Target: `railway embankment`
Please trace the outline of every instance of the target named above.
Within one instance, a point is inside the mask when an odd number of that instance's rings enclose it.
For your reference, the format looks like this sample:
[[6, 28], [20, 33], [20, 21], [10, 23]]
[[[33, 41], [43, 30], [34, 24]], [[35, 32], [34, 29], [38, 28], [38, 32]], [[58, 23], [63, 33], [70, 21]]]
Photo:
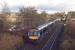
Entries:
[[75, 50], [75, 21], [69, 21], [68, 23], [67, 21], [65, 28], [64, 33], [61, 39], [62, 41], [60, 44], [59, 50]]

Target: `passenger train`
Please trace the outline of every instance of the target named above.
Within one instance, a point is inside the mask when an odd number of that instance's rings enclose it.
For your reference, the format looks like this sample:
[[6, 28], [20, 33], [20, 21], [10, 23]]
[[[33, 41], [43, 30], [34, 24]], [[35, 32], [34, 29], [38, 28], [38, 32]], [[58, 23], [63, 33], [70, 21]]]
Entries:
[[[56, 21], [60, 21], [61, 19], [60, 18], [53, 21], [51, 21], [47, 23], [42, 25], [35, 28], [30, 29], [28, 32], [25, 33], [25, 36], [23, 36], [26, 39], [32, 40], [33, 42], [34, 40], [42, 40], [46, 34], [48, 34], [50, 32], [50, 29], [53, 24], [55, 23]], [[27, 36], [26, 36], [27, 35]], [[25, 37], [26, 37], [26, 38]]]

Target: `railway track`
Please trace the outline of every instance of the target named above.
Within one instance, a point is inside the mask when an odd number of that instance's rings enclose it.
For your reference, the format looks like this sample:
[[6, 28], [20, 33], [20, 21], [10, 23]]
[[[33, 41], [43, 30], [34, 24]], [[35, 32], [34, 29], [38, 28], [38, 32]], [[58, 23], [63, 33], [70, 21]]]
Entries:
[[57, 40], [58, 37], [60, 33], [63, 26], [64, 25], [60, 23], [62, 22], [57, 22], [52, 25], [54, 26], [50, 28], [53, 29], [49, 31], [51, 31], [50, 34], [46, 35], [44, 39], [45, 40], [41, 40], [43, 41], [38, 44], [33, 44], [29, 42], [24, 42], [24, 44], [20, 46], [17, 47], [17, 50], [52, 50], [56, 40]]

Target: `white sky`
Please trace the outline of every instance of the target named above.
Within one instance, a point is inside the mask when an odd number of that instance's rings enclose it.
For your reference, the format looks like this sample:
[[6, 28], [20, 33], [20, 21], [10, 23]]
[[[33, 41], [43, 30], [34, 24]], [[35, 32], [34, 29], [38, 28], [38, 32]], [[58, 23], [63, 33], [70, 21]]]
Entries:
[[[37, 7], [38, 9], [41, 9], [41, 10], [43, 9], [43, 10], [47, 10], [48, 12], [55, 12], [55, 11], [69, 11], [72, 10], [75, 11], [75, 6], [74, 6], [75, 5], [75, 0], [0, 0], [0, 8], [2, 8], [3, 3], [6, 2], [8, 4], [9, 7], [14, 7], [14, 6], [21, 6], [21, 5], [24, 5], [24, 6], [34, 6]], [[48, 10], [49, 10], [49, 11]]]

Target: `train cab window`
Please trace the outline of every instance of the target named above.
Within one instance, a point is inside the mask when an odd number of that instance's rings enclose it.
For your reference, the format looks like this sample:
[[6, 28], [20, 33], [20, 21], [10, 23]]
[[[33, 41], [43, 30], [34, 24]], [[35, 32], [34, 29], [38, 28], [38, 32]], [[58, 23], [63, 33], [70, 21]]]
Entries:
[[41, 33], [37, 31], [36, 32], [35, 30], [34, 35], [39, 35]]
[[31, 35], [33, 35], [33, 32], [28, 32], [29, 37]]
[[29, 32], [28, 34], [29, 36], [36, 35], [40, 35], [40, 32], [39, 31], [35, 31], [33, 32]]
[[32, 34], [36, 35], [39, 33], [35, 32]]
[[40, 37], [40, 31], [37, 32]]

